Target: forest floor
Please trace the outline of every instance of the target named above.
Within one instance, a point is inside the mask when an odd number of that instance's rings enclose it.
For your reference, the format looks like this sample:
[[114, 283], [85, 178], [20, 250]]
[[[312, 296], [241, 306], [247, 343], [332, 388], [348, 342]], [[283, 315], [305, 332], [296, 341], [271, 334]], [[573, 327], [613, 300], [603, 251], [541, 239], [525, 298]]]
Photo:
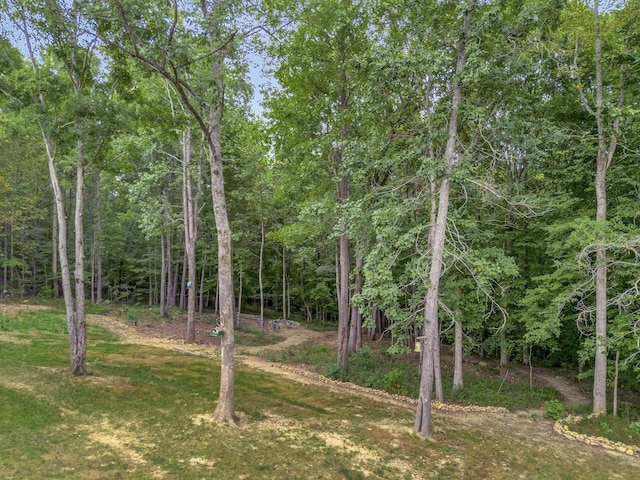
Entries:
[[[563, 464], [584, 473], [575, 478], [640, 478], [640, 458], [569, 440], [554, 432], [553, 422], [543, 419], [540, 412], [524, 412], [506, 413], [497, 409], [466, 410], [435, 403], [434, 408], [435, 431], [431, 440], [446, 450], [446, 465], [433, 466], [439, 472], [443, 468], [453, 468], [455, 478], [471, 478], [491, 472], [494, 478], [550, 478], [548, 473], [561, 471]], [[298, 326], [294, 328], [282, 328], [273, 334], [281, 338], [278, 343], [262, 346], [236, 346], [236, 359], [239, 366], [263, 373], [274, 378], [280, 377], [321, 389], [328, 400], [333, 395], [355, 395], [374, 402], [382, 407], [386, 405], [398, 407], [409, 415], [416, 405], [416, 400], [329, 379], [309, 371], [302, 366], [283, 365], [263, 358], [265, 353], [284, 351], [290, 347], [308, 342], [336, 346], [336, 332], [319, 332]], [[101, 327], [117, 335], [123, 343], [170, 350], [200, 357], [215, 359], [219, 358], [219, 338], [208, 336], [213, 325], [202, 317], [197, 326], [197, 344], [184, 344], [184, 323], [180, 321], [165, 322], [131, 318], [126, 316], [88, 315], [89, 324]], [[568, 404], [589, 403], [589, 398], [559, 371], [535, 368], [534, 373], [536, 380], [558, 390]], [[376, 427], [385, 431], [393, 426], [387, 433], [392, 446], [399, 436], [412, 436], [412, 425], [379, 418]], [[341, 451], [349, 451], [355, 448], [346, 437], [336, 434], [322, 434], [328, 445]], [[256, 316], [242, 316], [241, 329], [257, 329]], [[0, 314], [8, 313], [12, 310], [38, 308], [36, 306], [2, 304]], [[590, 474], [590, 469], [606, 468], [607, 474]], [[537, 465], [534, 471], [520, 470], [525, 463]], [[523, 457], [513, 457], [514, 448], [523, 452]], [[427, 478], [427, 475], [414, 474], [407, 478]], [[461, 441], [466, 446], [461, 451], [456, 445]], [[482, 468], [477, 464], [471, 465], [470, 461], [483, 463]], [[277, 429], [288, 428], [286, 422]]]

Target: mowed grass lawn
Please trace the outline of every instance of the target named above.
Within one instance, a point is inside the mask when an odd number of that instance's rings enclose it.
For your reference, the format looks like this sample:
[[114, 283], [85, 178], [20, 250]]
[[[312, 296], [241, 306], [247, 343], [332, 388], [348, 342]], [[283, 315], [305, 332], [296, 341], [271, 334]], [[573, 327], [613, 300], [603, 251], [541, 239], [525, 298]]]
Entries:
[[0, 479], [324, 479], [515, 478], [640, 478], [640, 462], [557, 438], [558, 442], [530, 441], [518, 430], [509, 438], [509, 427], [494, 429], [445, 415], [435, 415], [435, 440], [426, 440], [412, 433], [414, 412], [354, 395], [333, 393], [319, 387], [304, 385], [241, 368], [236, 369], [236, 407], [244, 424], [240, 427], [220, 426], [206, 421], [206, 415], [214, 411], [220, 382], [218, 362], [165, 349], [126, 344], [105, 330], [88, 325], [88, 367], [92, 374], [76, 378], [67, 373], [68, 343], [63, 312], [55, 310], [33, 310], [0, 315]]

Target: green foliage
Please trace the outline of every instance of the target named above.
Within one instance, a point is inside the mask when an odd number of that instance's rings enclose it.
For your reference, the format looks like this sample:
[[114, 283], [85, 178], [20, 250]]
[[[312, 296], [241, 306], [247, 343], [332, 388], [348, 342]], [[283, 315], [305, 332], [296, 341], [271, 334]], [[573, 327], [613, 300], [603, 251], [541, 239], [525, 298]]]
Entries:
[[343, 369], [337, 364], [330, 364], [326, 369], [324, 375], [329, 378], [333, 380], [346, 381], [347, 377]]
[[405, 371], [398, 368], [394, 368], [394, 369], [386, 373], [383, 377], [381, 381], [381, 386], [383, 390], [393, 394], [407, 395], [408, 391], [407, 385], [408, 377]]
[[53, 297], [53, 291], [52, 287], [45, 285], [39, 291], [37, 297], [43, 299], [49, 299]]
[[564, 408], [562, 402], [556, 399], [552, 400], [544, 402], [544, 417], [553, 420], [559, 420], [564, 414]]
[[284, 337], [277, 335], [266, 333], [262, 330], [248, 329], [240, 327], [235, 327], [235, 340], [238, 345], [253, 346], [262, 346], [275, 344], [284, 340]]
[[[352, 302], [364, 315], [365, 327], [374, 327], [374, 312], [397, 344], [385, 346], [396, 355], [406, 351], [406, 340], [421, 329], [431, 254], [429, 234], [443, 172], [456, 44], [468, 2], [264, 1], [261, 22], [269, 25], [272, 43], [260, 45], [279, 83], [267, 92], [265, 122], [248, 114], [247, 55], [253, 47], [242, 33], [255, 10], [244, 2], [222, 2], [206, 22], [197, 4], [180, 3], [175, 25], [171, 2], [120, 2], [121, 11], [111, 2], [77, 2], [78, 20], [88, 34], [74, 40], [72, 18], [54, 2], [4, 3], [0, 10], [4, 26], [17, 21], [16, 36], [22, 27], [23, 12], [36, 50], [35, 72], [10, 37], [0, 39], [0, 225], [0, 266], [6, 268], [7, 293], [51, 295], [51, 199], [42, 130], [52, 137], [69, 215], [73, 211], [76, 141], [84, 141], [88, 177], [99, 171], [101, 230], [97, 229], [98, 185], [87, 185], [85, 256], [95, 255], [98, 238], [102, 248], [104, 293], [112, 302], [158, 303], [161, 234], [172, 241], [172, 273], [181, 272], [181, 130], [197, 127], [177, 90], [124, 53], [138, 37], [138, 52], [161, 65], [172, 66], [190, 86], [187, 96], [204, 119], [221, 98], [218, 84], [212, 80], [205, 30], [222, 46], [230, 32], [239, 32], [224, 50], [225, 111], [222, 144], [238, 293], [241, 271], [243, 300], [254, 308], [260, 300], [259, 271], [268, 308], [280, 310], [282, 286], [287, 286], [293, 311], [332, 327], [336, 314], [336, 235], [348, 235], [353, 269], [357, 255], [364, 255], [362, 292], [353, 292]], [[608, 221], [596, 223], [593, 179], [597, 122], [581, 101], [579, 88], [594, 108], [594, 18], [585, 2], [524, 1], [476, 2], [467, 40], [467, 66], [460, 77], [463, 97], [458, 128], [459, 155], [451, 175], [451, 196], [439, 300], [443, 339], [451, 340], [450, 320], [463, 320], [466, 349], [496, 352], [500, 331], [514, 355], [529, 345], [540, 362], [576, 368], [580, 363], [589, 377], [594, 348], [593, 327], [595, 249], [605, 241], [608, 257], [608, 351], [620, 353], [621, 380], [631, 385], [640, 375], [638, 348], [639, 294], [637, 193], [640, 185], [638, 122], [638, 1], [627, 2], [601, 12], [605, 120], [619, 143], [607, 175]], [[199, 224], [198, 269], [204, 270], [204, 296], [212, 306], [216, 290], [216, 227], [210, 198], [206, 142], [193, 135], [194, 174], [202, 196]], [[381, 386], [385, 374], [363, 368], [362, 383]], [[349, 178], [349, 200], [336, 202], [336, 181]], [[92, 27], [105, 42], [88, 45]], [[266, 234], [262, 264], [258, 261], [263, 227]], [[373, 361], [357, 353], [351, 363]], [[625, 91], [624, 106], [617, 106], [622, 85]], [[122, 23], [122, 11], [130, 17], [129, 30]], [[42, 93], [47, 109], [34, 102]], [[82, 118], [82, 128], [75, 132], [75, 119]], [[282, 279], [283, 246], [287, 271]]]
[[640, 445], [640, 430], [636, 415], [635, 420], [619, 416], [615, 417], [611, 415], [600, 415], [598, 416], [586, 416], [577, 422], [571, 424], [571, 429], [576, 432], [596, 437], [603, 437], [615, 442], [620, 442], [630, 445]]
[[557, 392], [552, 389], [536, 387], [532, 389], [526, 381], [515, 383], [503, 382], [499, 375], [464, 375], [464, 389], [452, 391], [452, 378], [443, 377], [443, 389], [447, 392], [452, 392], [451, 399], [460, 402], [485, 406], [501, 406], [513, 411], [538, 408], [546, 402], [557, 398]]

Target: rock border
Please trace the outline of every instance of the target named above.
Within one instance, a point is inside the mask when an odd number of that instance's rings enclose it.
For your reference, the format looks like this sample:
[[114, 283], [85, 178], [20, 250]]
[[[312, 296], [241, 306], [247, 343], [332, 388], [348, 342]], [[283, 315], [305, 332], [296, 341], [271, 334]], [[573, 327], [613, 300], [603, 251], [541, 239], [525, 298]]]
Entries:
[[[332, 379], [317, 373], [311, 371], [297, 364], [273, 364], [280, 368], [294, 373], [300, 376], [315, 380], [317, 382], [331, 385], [354, 392], [364, 393], [382, 398], [386, 398], [394, 401], [412, 406], [417, 406], [418, 399], [413, 398], [397, 394], [392, 394], [381, 390], [365, 387], [348, 382], [344, 382]], [[450, 412], [461, 412], [510, 413], [509, 410], [503, 407], [450, 404], [432, 400], [432, 408], [436, 410]]]
[[616, 451], [634, 457], [640, 458], [640, 447], [633, 445], [628, 445], [621, 442], [614, 442], [603, 437], [593, 437], [570, 430], [570, 425], [579, 421], [584, 417], [577, 415], [563, 418], [556, 421], [553, 428], [556, 433], [570, 440], [580, 442], [589, 445], [599, 446], [609, 450]]

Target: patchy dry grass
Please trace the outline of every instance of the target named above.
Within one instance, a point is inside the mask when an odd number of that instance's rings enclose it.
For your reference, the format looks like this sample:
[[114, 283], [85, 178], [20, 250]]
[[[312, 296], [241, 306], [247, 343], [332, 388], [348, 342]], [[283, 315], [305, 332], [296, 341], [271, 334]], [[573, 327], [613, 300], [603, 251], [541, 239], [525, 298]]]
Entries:
[[412, 433], [413, 411], [401, 406], [395, 406], [346, 392], [341, 393], [238, 367], [236, 382], [236, 407], [243, 421], [240, 427], [221, 426], [209, 420], [217, 401], [220, 365], [214, 360], [145, 345], [124, 344], [105, 330], [91, 326], [89, 333], [88, 366], [92, 374], [78, 378], [67, 374], [68, 352], [63, 313], [51, 309], [26, 312], [14, 311], [3, 315], [0, 337], [0, 473], [2, 479], [233, 479], [312, 479], [533, 478], [640, 478], [640, 461], [555, 437], [548, 422], [522, 418], [508, 414], [435, 414], [435, 439], [425, 440]]

